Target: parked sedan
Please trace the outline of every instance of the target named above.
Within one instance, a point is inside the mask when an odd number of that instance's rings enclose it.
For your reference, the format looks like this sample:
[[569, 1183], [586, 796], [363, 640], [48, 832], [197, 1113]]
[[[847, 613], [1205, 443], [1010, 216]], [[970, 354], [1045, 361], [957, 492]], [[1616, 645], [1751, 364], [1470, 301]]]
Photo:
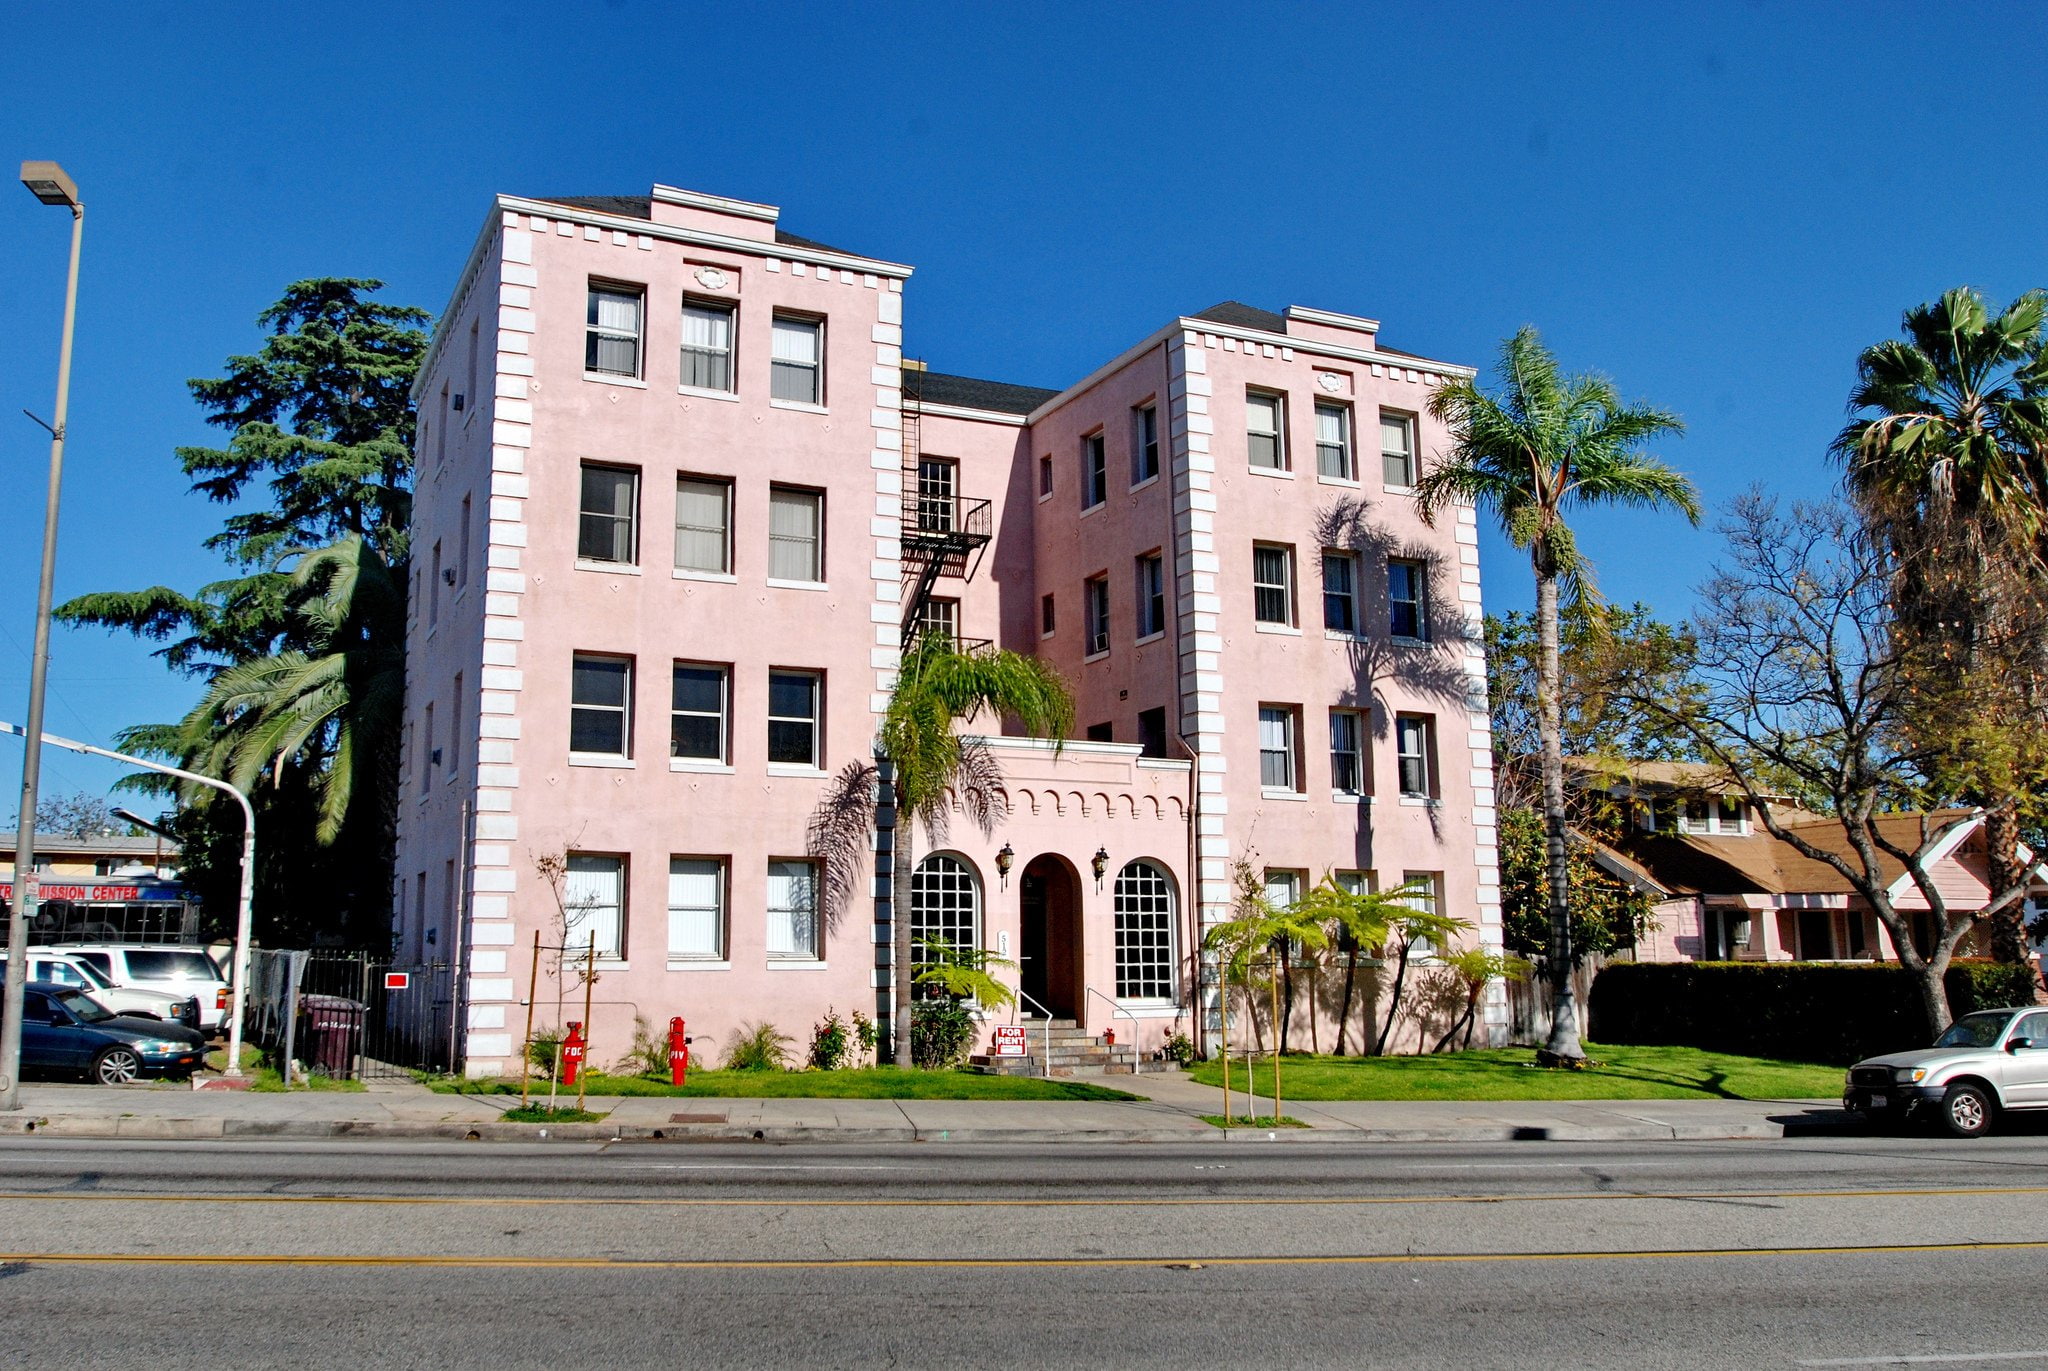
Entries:
[[28, 982], [24, 987], [21, 1057], [23, 1068], [82, 1074], [101, 1084], [126, 1084], [151, 1076], [188, 1076], [204, 1062], [205, 1040], [198, 1032], [173, 1022], [116, 1016], [79, 991], [54, 982]]
[[1885, 1055], [1858, 1062], [1848, 1070], [1843, 1099], [1845, 1108], [1878, 1120], [1901, 1119], [1931, 1111], [1953, 1135], [1976, 1138], [1988, 1131], [2002, 1110], [2048, 1109], [2048, 1009], [2021, 1007], [1976, 1012], [1954, 1022], [1931, 1048]]

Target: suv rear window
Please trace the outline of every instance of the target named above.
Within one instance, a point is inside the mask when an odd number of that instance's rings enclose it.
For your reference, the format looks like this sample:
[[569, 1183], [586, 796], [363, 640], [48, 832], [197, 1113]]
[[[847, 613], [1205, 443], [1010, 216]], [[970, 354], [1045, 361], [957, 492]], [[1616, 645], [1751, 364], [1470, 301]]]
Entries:
[[218, 968], [207, 953], [189, 950], [131, 949], [124, 952], [129, 976], [139, 980], [214, 981], [222, 979]]

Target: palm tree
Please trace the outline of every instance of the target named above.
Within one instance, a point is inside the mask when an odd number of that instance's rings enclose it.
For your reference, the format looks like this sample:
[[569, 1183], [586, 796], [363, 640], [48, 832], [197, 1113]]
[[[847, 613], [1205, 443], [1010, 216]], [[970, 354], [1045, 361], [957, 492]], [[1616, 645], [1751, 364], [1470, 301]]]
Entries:
[[[1333, 874], [1328, 874], [1301, 899], [1300, 910], [1303, 916], [1320, 922], [1328, 931], [1328, 942], [1345, 950], [1347, 956], [1335, 1054], [1345, 1055], [1350, 1010], [1354, 999], [1360, 950], [1383, 949], [1397, 923], [1416, 914], [1413, 901], [1429, 892], [1427, 883], [1411, 883], [1390, 891], [1350, 890], [1337, 883]], [[1372, 1036], [1369, 1031], [1360, 1034], [1362, 1039]]]
[[[1978, 291], [1961, 287], [1904, 313], [1903, 338], [1883, 341], [1863, 351], [1850, 401], [1853, 417], [1834, 442], [1832, 451], [1844, 463], [1846, 487], [1866, 526], [1894, 562], [1894, 607], [1910, 666], [1929, 687], [1990, 676], [2003, 683], [2015, 716], [2001, 722], [2008, 729], [2040, 730], [2038, 675], [2048, 664], [2042, 633], [2048, 574], [2041, 555], [2048, 528], [2048, 472], [2048, 292], [2027, 291], [1994, 317]], [[1998, 891], [2018, 884], [2017, 829], [2009, 786], [1977, 765], [1985, 751], [1971, 747], [1956, 788], [1987, 810], [1987, 840]], [[2002, 961], [2020, 961], [2027, 955], [2017, 900], [1992, 917], [1992, 953]], [[1940, 713], [1953, 704], [1935, 687], [1933, 709]]]
[[1430, 412], [1450, 428], [1451, 449], [1418, 483], [1418, 506], [1427, 520], [1455, 501], [1488, 507], [1513, 545], [1529, 552], [1537, 590], [1539, 734], [1549, 873], [1550, 944], [1546, 972], [1553, 984], [1553, 1025], [1539, 1061], [1570, 1065], [1583, 1060], [1570, 979], [1574, 961], [1567, 910], [1567, 877], [1558, 649], [1560, 587], [1573, 602], [1592, 598], [1590, 567], [1579, 552], [1566, 512], [1581, 506], [1607, 504], [1678, 511], [1696, 524], [1701, 512], [1691, 481], [1639, 450], [1652, 439], [1684, 431], [1677, 415], [1648, 405], [1623, 403], [1612, 381], [1597, 375], [1563, 376], [1534, 329], [1526, 326], [1503, 343], [1496, 371], [1499, 391], [1489, 395], [1473, 379], [1450, 382], [1431, 395]]
[[[912, 939], [911, 926], [915, 824], [921, 820], [933, 843], [944, 842], [950, 798], [956, 797], [984, 834], [991, 831], [1006, 807], [999, 764], [981, 740], [958, 729], [983, 713], [1016, 719], [1027, 735], [1063, 740], [1073, 727], [1073, 702], [1056, 670], [1039, 659], [1010, 651], [964, 652], [943, 634], [923, 637], [902, 658], [888, 709], [878, 734], [878, 752], [894, 766], [894, 804], [908, 819], [898, 827], [892, 879], [892, 938], [894, 1049], [899, 1066], [911, 1062]], [[855, 890], [876, 817], [877, 769], [860, 760], [841, 770], [810, 820], [808, 849], [824, 863], [826, 909], [838, 910]]]

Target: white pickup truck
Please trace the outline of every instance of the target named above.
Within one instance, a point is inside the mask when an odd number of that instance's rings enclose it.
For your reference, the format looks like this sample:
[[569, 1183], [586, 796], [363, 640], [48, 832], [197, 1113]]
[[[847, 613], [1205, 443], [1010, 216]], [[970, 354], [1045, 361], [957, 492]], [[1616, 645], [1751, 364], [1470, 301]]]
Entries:
[[118, 984], [91, 962], [81, 957], [56, 951], [34, 951], [28, 955], [27, 980], [55, 982], [78, 990], [114, 1014], [171, 1021], [196, 1029], [200, 1018], [198, 999], [193, 995], [179, 996], [158, 990]]

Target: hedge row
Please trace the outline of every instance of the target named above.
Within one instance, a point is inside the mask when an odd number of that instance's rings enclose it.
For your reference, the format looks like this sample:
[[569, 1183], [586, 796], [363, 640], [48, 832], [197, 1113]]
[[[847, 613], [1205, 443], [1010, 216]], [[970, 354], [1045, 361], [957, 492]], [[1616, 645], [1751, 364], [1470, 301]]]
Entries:
[[[1618, 963], [1602, 968], [1591, 987], [1588, 1035], [1594, 1042], [1643, 1045], [1676, 1045], [1785, 1060], [1848, 1063], [1871, 1055], [1925, 1045], [1932, 1040], [1914, 975], [1898, 965], [1739, 963]], [[2037, 980], [2033, 967], [1972, 959], [1953, 962], [1945, 980], [1949, 1006], [1956, 1017], [1983, 1008], [2033, 1002]]]

